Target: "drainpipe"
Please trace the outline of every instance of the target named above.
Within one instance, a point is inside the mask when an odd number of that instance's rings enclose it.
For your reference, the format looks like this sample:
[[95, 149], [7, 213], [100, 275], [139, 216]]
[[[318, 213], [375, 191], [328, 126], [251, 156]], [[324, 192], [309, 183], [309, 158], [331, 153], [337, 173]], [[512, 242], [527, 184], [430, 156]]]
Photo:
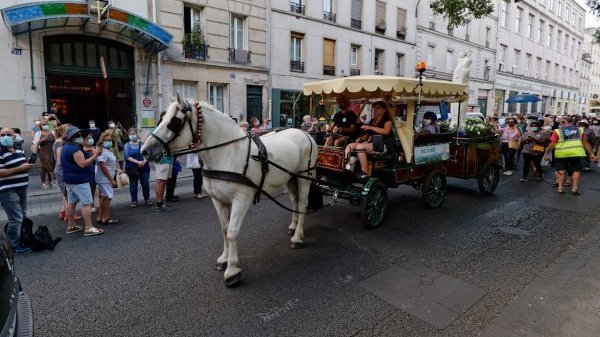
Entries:
[[29, 52], [30, 59], [31, 79], [31, 89], [36, 91], [35, 80], [34, 68], [33, 53], [32, 34], [31, 29], [31, 23], [28, 23], [28, 32]]
[[267, 101], [269, 112], [267, 119], [271, 119], [271, 122], [274, 123], [273, 118], [272, 86], [271, 62], [271, 31], [272, 33], [271, 24], [271, 0], [267, 1], [266, 15], [266, 19], [267, 39], [266, 43], [267, 65], [267, 77], [268, 75], [267, 84]]
[[[157, 60], [157, 74], [158, 96], [158, 109], [162, 111], [162, 85], [161, 56], [161, 52], [157, 52], [156, 54]], [[152, 0], [153, 16], [153, 23], [157, 24], [157, 2], [156, 0]]]

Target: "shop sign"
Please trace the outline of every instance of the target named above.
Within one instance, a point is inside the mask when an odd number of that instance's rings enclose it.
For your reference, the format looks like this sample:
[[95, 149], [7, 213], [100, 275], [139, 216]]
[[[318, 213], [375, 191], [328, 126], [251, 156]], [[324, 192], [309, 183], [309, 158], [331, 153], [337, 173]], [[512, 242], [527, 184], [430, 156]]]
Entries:
[[53, 80], [49, 80], [48, 89], [53, 92], [73, 93], [80, 94], [94, 94], [95, 90], [95, 80], [79, 79], [55, 79]]
[[142, 102], [144, 107], [150, 107], [152, 105], [152, 101], [149, 97], [145, 97]]

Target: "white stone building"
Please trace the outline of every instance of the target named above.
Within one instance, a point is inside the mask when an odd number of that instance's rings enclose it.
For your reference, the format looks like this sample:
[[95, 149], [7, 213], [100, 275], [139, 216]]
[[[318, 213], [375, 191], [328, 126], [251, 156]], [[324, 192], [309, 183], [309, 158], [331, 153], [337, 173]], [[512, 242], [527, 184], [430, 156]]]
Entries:
[[[578, 62], [582, 55], [585, 9], [574, 0], [551, 0], [521, 1], [517, 2], [500, 0], [498, 12], [499, 36], [497, 49], [498, 55], [496, 69], [495, 94], [498, 111], [503, 114], [526, 113], [534, 114], [545, 113], [558, 114], [567, 113], [571, 114], [578, 112], [579, 75], [582, 61]], [[536, 94], [542, 101], [536, 103], [508, 104], [503, 102], [510, 97], [522, 93]]]
[[415, 44], [417, 32], [414, 11], [416, 1], [389, 0], [385, 1], [367, 0], [329, 0], [317, 1], [297, 0], [285, 1], [272, 1], [271, 16], [270, 72], [272, 91], [272, 109], [274, 125], [285, 125], [293, 119], [299, 120], [304, 112], [316, 107], [300, 95], [303, 83], [323, 79], [331, 79], [342, 76], [376, 74], [406, 76], [413, 76], [416, 63], [416, 53]]
[[595, 107], [594, 112], [598, 113], [600, 108], [600, 45], [596, 43], [592, 43], [593, 37], [592, 35], [596, 28], [590, 27], [585, 29], [584, 46], [584, 51], [590, 54], [591, 65], [590, 63], [588, 72], [589, 78], [589, 85], [587, 95], [589, 105], [585, 108], [589, 109]]

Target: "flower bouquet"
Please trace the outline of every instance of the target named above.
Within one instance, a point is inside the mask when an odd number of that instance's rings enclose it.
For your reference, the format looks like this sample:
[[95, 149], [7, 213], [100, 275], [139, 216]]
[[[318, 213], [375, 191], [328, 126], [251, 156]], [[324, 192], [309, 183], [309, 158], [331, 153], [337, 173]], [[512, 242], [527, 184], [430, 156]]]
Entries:
[[464, 133], [466, 137], [485, 137], [490, 135], [494, 135], [494, 131], [492, 125], [477, 118], [473, 118], [471, 119], [467, 119], [465, 123], [464, 129]]

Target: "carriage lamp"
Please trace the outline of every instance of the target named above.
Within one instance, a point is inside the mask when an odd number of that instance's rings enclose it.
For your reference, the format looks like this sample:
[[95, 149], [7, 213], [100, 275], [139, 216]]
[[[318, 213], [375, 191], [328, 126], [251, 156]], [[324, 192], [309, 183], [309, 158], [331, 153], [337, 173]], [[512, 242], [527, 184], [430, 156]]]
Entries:
[[421, 75], [427, 70], [425, 61], [419, 61], [417, 64], [416, 69]]

